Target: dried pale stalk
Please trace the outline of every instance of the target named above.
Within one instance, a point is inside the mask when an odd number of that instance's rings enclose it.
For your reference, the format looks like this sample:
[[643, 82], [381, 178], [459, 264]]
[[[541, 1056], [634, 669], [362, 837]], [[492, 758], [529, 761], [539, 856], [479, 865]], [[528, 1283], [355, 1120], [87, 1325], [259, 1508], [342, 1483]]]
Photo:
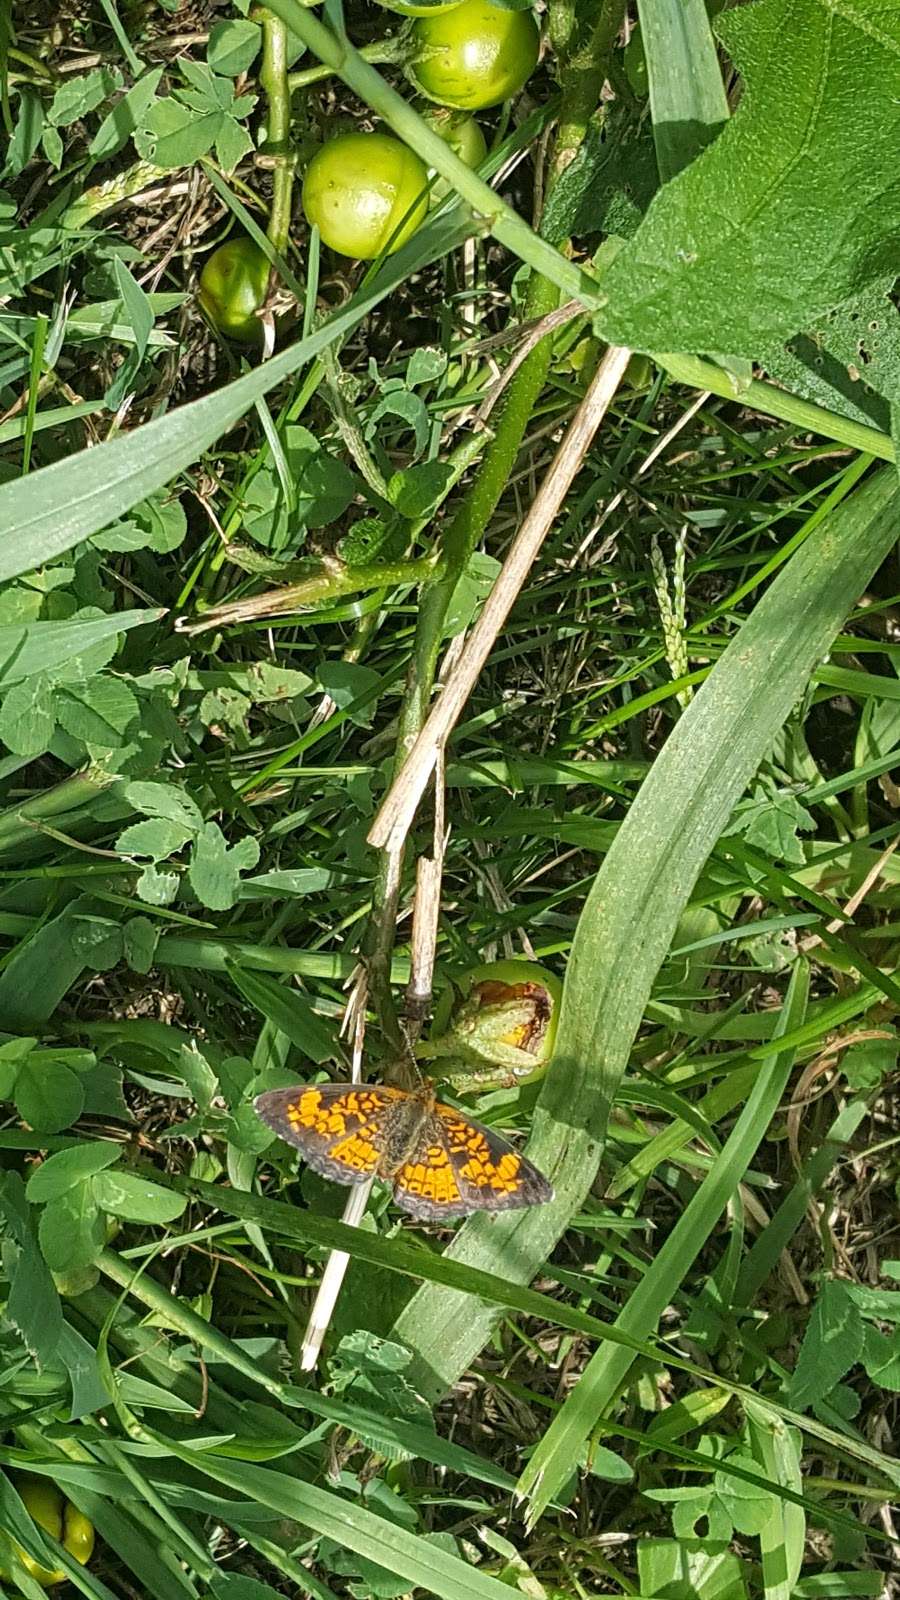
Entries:
[[443, 747], [462, 710], [519, 593], [544, 540], [623, 377], [630, 355], [626, 348], [610, 346], [569, 427], [534, 502], [514, 540], [493, 589], [459, 659], [384, 801], [369, 832], [369, 842], [376, 847], [395, 845], [405, 837], [435, 765], [439, 749]]

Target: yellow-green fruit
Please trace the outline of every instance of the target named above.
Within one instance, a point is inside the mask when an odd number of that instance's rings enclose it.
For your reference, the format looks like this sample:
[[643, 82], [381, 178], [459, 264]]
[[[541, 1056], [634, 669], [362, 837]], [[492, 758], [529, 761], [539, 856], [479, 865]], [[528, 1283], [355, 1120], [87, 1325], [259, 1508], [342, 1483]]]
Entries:
[[411, 81], [428, 98], [440, 104], [472, 111], [494, 106], [518, 93], [533, 71], [538, 61], [540, 35], [530, 12], [506, 10], [488, 0], [465, 0], [452, 11], [419, 19], [412, 29], [415, 57], [407, 69]]
[[255, 314], [265, 301], [271, 265], [265, 255], [250, 238], [243, 236], [227, 242], [214, 251], [204, 266], [200, 277], [199, 300], [206, 315], [220, 333], [239, 342], [248, 343], [259, 340], [262, 332], [261, 320]]
[[[92, 1523], [60, 1491], [51, 1481], [38, 1477], [23, 1477], [15, 1483], [19, 1494], [31, 1517], [43, 1530], [62, 1543], [65, 1549], [83, 1566], [89, 1560], [94, 1548], [94, 1529]], [[67, 1575], [62, 1569], [47, 1569], [37, 1562], [20, 1547], [16, 1546], [19, 1557], [29, 1573], [41, 1586], [47, 1588], [63, 1582]]]
[[63, 1543], [68, 1552], [82, 1565], [86, 1565], [93, 1552], [95, 1541], [95, 1533], [93, 1524], [72, 1502], [66, 1500], [64, 1512], [64, 1534]]
[[341, 254], [366, 261], [398, 250], [424, 220], [428, 210], [427, 171], [419, 156], [399, 141], [383, 133], [351, 133], [334, 138], [322, 146], [311, 161], [303, 181], [302, 202], [307, 221], [317, 226], [324, 244]]

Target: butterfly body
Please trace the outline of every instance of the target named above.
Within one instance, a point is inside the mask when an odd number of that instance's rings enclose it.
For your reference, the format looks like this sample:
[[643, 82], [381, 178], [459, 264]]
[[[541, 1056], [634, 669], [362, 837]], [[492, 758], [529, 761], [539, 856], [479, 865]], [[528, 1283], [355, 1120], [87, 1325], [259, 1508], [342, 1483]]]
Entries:
[[328, 1083], [271, 1091], [258, 1097], [254, 1106], [264, 1122], [299, 1151], [311, 1167], [325, 1177], [344, 1184], [360, 1183], [376, 1177], [392, 1186], [396, 1204], [421, 1220], [440, 1220], [482, 1210], [495, 1211], [544, 1203], [552, 1198], [553, 1190], [541, 1172], [496, 1134], [455, 1109], [437, 1102], [430, 1083], [412, 1092], [382, 1084], [353, 1085]]

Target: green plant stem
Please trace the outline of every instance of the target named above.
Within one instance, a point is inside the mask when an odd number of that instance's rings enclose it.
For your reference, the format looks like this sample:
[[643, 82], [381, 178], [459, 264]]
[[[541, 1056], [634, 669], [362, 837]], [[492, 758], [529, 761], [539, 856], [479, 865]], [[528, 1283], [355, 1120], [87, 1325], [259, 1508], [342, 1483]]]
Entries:
[[436, 572], [435, 558], [430, 556], [390, 562], [378, 562], [363, 566], [348, 566], [333, 562], [299, 582], [217, 607], [203, 615], [183, 631], [193, 633], [224, 625], [266, 617], [289, 615], [300, 610], [320, 606], [347, 595], [373, 589], [428, 582]]
[[[376, 42], [360, 49], [359, 55], [362, 60], [373, 65], [385, 64], [402, 65], [409, 57], [408, 47], [401, 35], [394, 38]], [[333, 66], [321, 64], [317, 67], [303, 69], [289, 74], [288, 82], [291, 91], [306, 87], [334, 76], [336, 70]]]
[[535, 231], [454, 153], [404, 98], [396, 92], [345, 38], [340, 39], [300, 5], [299, 0], [272, 0], [271, 7], [324, 63], [332, 67], [345, 83], [436, 171], [483, 220], [488, 231], [528, 265], [551, 278], [564, 293], [581, 300], [588, 309], [599, 309], [606, 301], [595, 280], [572, 263]]
[[[393, 772], [396, 777], [427, 716], [444, 633], [444, 625], [450, 600], [474, 548], [482, 536], [508, 480], [535, 404], [545, 384], [553, 341], [547, 336], [531, 351], [511, 381], [495, 433], [488, 446], [473, 481], [442, 538], [442, 576], [425, 591], [420, 602], [411, 662], [400, 720]], [[364, 945], [373, 1002], [391, 1048], [399, 1048], [402, 1041], [388, 975], [399, 901], [400, 875], [390, 857], [382, 851], [375, 882], [372, 913]], [[531, 278], [526, 296], [525, 318], [545, 316], [559, 301], [556, 286], [537, 273]]]
[[552, 0], [548, 12], [548, 33], [561, 64], [562, 103], [555, 141], [550, 187], [574, 158], [584, 138], [588, 123], [597, 108], [605, 70], [624, 17], [627, 0], [605, 0], [588, 38], [583, 41], [578, 38], [578, 0]]
[[274, 162], [272, 199], [266, 235], [279, 254], [285, 254], [290, 233], [292, 197], [296, 161], [290, 142], [291, 102], [287, 67], [288, 55], [288, 30], [282, 18], [266, 8], [255, 14], [262, 27], [263, 45], [259, 80], [267, 101], [266, 123], [267, 133], [265, 152]]
[[89, 804], [114, 782], [114, 777], [99, 767], [90, 767], [35, 797], [27, 799], [0, 814], [0, 850], [8, 850], [34, 840], [35, 830], [31, 823], [43, 821], [77, 810]]
[[325, 371], [325, 383], [337, 427], [348, 451], [365, 481], [378, 499], [389, 504], [387, 484], [383, 474], [368, 449], [357, 415], [344, 398], [341, 385], [343, 376], [336, 352], [330, 349], [323, 352], [321, 360]]
[[719, 396], [791, 423], [885, 461], [896, 460], [896, 449], [890, 437], [874, 427], [858, 423], [798, 397], [767, 382], [754, 379], [739, 389], [723, 368], [688, 354], [674, 353], [654, 353], [651, 358], [678, 382], [699, 390], [707, 389]]
[[[544, 337], [530, 352], [510, 382], [495, 431], [473, 481], [444, 534], [441, 548], [442, 576], [422, 595], [395, 753], [394, 777], [399, 771], [426, 718], [434, 684], [449, 603], [471, 555], [484, 534], [511, 473], [526, 430], [547, 377], [552, 351], [552, 338]], [[594, 29], [589, 48], [578, 55], [577, 66], [562, 58], [563, 102], [560, 123], [565, 139], [556, 143], [548, 177], [548, 193], [576, 153], [598, 102], [606, 58], [621, 21], [621, 0], [610, 0]], [[396, 1049], [402, 1041], [388, 975], [398, 909], [401, 877], [398, 865], [387, 853], [380, 854], [373, 897], [373, 907], [363, 946], [374, 1005], [389, 1044]], [[558, 283], [535, 271], [528, 282], [524, 311], [526, 321], [539, 320], [555, 309], [559, 301]], [[565, 52], [574, 27], [574, 11], [569, 0], [551, 9], [551, 19], [556, 15], [560, 52]]]

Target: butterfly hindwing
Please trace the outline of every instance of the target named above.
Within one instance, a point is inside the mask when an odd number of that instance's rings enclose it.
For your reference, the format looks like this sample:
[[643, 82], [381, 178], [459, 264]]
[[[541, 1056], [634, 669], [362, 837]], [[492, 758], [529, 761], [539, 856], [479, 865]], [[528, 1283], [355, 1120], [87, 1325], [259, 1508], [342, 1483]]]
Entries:
[[420, 1148], [394, 1177], [394, 1196], [397, 1204], [421, 1220], [441, 1220], [482, 1210], [500, 1211], [544, 1203], [553, 1198], [552, 1187], [538, 1169], [499, 1135], [447, 1105], [437, 1104], [425, 1128]]

